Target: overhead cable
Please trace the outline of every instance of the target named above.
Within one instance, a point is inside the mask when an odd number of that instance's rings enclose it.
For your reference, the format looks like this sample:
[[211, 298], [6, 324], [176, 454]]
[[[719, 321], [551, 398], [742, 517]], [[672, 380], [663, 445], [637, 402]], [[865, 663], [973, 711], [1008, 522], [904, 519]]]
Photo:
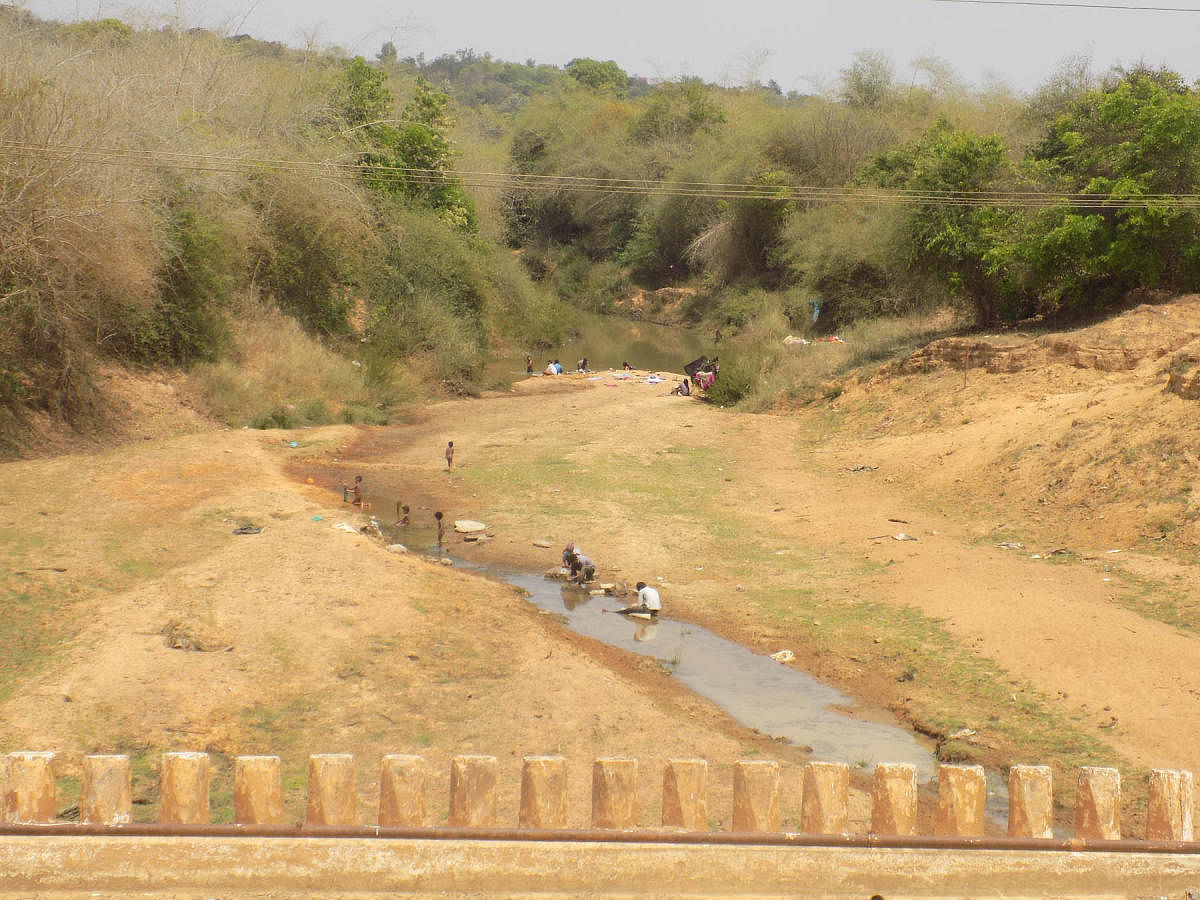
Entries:
[[929, 0], [933, 2], [981, 5], [1068, 8], [1128, 11], [1200, 13], [1200, 8], [1145, 6], [1122, 4], [1067, 2], [1063, 0]]
[[111, 147], [49, 146], [0, 139], [0, 151], [19, 156], [59, 163], [70, 161], [83, 164], [151, 169], [156, 168], [253, 176], [272, 174], [339, 180], [364, 176], [377, 181], [430, 186], [460, 185], [470, 189], [528, 193], [553, 191], [576, 193], [809, 203], [853, 202], [895, 204], [913, 203], [963, 206], [1043, 208], [1065, 206], [1076, 208], [1126, 208], [1153, 205], [1200, 209], [1200, 194], [1147, 194], [1116, 196], [1106, 194], [1007, 190], [967, 191], [857, 186], [766, 185], [760, 184], [489, 172], [485, 171], [445, 171], [438, 169], [346, 162], [276, 159]]

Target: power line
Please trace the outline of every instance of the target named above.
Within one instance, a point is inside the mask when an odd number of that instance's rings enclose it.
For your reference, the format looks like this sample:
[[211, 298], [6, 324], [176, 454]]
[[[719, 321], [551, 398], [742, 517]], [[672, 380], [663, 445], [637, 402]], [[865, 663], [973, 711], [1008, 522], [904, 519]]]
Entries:
[[809, 203], [852, 202], [890, 204], [913, 203], [978, 207], [1039, 208], [1061, 207], [1107, 209], [1141, 207], [1152, 205], [1200, 209], [1200, 194], [1150, 194], [1121, 197], [1098, 194], [1007, 190], [975, 191], [929, 190], [871, 187], [784, 185], [761, 185], [749, 183], [694, 182], [588, 176], [546, 175], [476, 171], [444, 171], [436, 169], [343, 162], [218, 156], [211, 154], [75, 146], [53, 147], [0, 139], [0, 148], [14, 155], [54, 162], [153, 169], [158, 168], [251, 176], [269, 174], [338, 180], [367, 176], [378, 181], [429, 186], [461, 185], [472, 189], [531, 193], [552, 191], [596, 194]]
[[1072, 8], [1129, 11], [1164, 12], [1200, 13], [1200, 8], [1163, 7], [1155, 6], [1139, 6], [1124, 4], [1087, 3], [1079, 2], [1060, 2], [1060, 0], [929, 0], [934, 2], [981, 5]]

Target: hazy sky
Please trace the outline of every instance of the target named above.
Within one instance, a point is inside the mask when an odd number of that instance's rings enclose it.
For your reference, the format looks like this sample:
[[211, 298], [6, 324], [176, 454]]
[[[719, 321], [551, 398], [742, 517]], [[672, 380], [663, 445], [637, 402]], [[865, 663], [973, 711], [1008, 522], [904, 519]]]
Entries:
[[[115, 16], [137, 23], [154, 16], [180, 16], [185, 24], [217, 27], [296, 45], [315, 37], [320, 45], [336, 44], [355, 54], [373, 57], [386, 39], [394, 42], [402, 57], [424, 53], [429, 58], [466, 47], [501, 59], [562, 65], [577, 56], [616, 60], [628, 73], [669, 80], [684, 75], [733, 84], [773, 79], [785, 90], [812, 91], [815, 85], [832, 83], [858, 50], [879, 50], [891, 58], [900, 81], [914, 78], [913, 60], [933, 55], [949, 62], [960, 79], [976, 86], [995, 78], [1022, 90], [1033, 89], [1067, 57], [1087, 54], [1099, 72], [1115, 64], [1166, 64], [1191, 81], [1200, 76], [1200, 8], [1177, 12], [1154, 11], [1150, 7], [1187, 7], [1199, 0], [1068, 0], [1070, 6], [905, 0], [692, 0], [611, 0], [584, 4], [563, 0], [431, 0], [421, 5], [377, 0], [209, 0], [146, 0], [136, 3], [95, 0], [17, 0], [39, 16], [63, 20]], [[1104, 3], [1138, 9], [1103, 9]]]

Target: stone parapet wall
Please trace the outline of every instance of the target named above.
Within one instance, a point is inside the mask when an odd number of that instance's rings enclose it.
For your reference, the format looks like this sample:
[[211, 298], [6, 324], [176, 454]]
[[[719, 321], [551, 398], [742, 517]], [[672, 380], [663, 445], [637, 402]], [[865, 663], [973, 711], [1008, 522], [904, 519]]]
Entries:
[[[782, 811], [797, 814], [802, 834], [840, 836], [849, 834], [850, 766], [841, 763], [813, 762], [804, 766], [799, 797], [782, 796], [780, 762], [744, 759], [732, 765], [732, 832], [746, 834], [781, 834]], [[389, 755], [379, 763], [379, 804], [374, 822], [358, 822], [354, 756], [320, 753], [309, 758], [304, 828], [373, 826], [434, 829], [429, 812], [429, 768], [421, 756]], [[448, 826], [452, 828], [563, 830], [567, 821], [566, 759], [561, 756], [528, 756], [522, 762], [519, 822], [499, 822], [497, 796], [500, 769], [496, 756], [462, 755], [451, 758]], [[648, 823], [639, 815], [638, 794], [641, 773], [637, 759], [596, 759], [592, 765], [591, 828], [601, 830], [659, 829], [709, 834], [708, 763], [701, 759], [667, 759], [662, 771], [662, 821]], [[0, 757], [0, 827], [54, 824], [57, 811], [53, 752], [17, 752]], [[210, 757], [202, 752], [163, 754], [160, 806], [162, 827], [203, 826], [210, 822]], [[937, 805], [932, 829], [936, 837], [983, 838], [985, 831], [986, 784], [982, 766], [940, 765], [937, 772]], [[79, 808], [80, 825], [119, 829], [132, 823], [130, 761], [126, 756], [85, 756]], [[284, 826], [280, 759], [273, 756], [237, 756], [233, 770], [235, 823], [248, 826]], [[1085, 767], [1078, 772], [1073, 822], [1076, 839], [1114, 841], [1129, 837], [1121, 831], [1121, 777], [1115, 768]], [[903, 838], [916, 836], [918, 795], [916, 767], [904, 764], [879, 764], [873, 773], [870, 834]], [[1154, 769], [1149, 778], [1145, 841], [1192, 842], [1194, 791], [1191, 772]], [[1009, 775], [1008, 837], [1022, 839], [1052, 839], [1054, 812], [1051, 771], [1045, 766], [1013, 766]]]

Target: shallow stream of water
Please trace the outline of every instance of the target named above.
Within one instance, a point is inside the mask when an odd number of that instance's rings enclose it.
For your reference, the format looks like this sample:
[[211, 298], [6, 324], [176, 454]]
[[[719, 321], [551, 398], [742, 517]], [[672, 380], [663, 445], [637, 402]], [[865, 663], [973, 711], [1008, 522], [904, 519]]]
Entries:
[[[667, 611], [654, 622], [615, 613], [623, 604], [613, 597], [591, 597], [587, 591], [539, 575], [511, 572], [455, 558], [457, 567], [504, 580], [526, 592], [531, 603], [549, 612], [561, 615], [572, 630], [610, 645], [658, 660], [671, 674], [696, 693], [712, 701], [742, 725], [799, 746], [810, 747], [815, 759], [843, 762], [868, 768], [881, 761], [915, 764], [921, 782], [933, 778], [935, 761], [930, 751], [903, 727], [856, 719], [837, 711], [834, 707], [853, 708], [853, 699], [804, 673], [716, 635], [700, 626], [672, 619]], [[412, 535], [423, 546], [420, 536]]]

